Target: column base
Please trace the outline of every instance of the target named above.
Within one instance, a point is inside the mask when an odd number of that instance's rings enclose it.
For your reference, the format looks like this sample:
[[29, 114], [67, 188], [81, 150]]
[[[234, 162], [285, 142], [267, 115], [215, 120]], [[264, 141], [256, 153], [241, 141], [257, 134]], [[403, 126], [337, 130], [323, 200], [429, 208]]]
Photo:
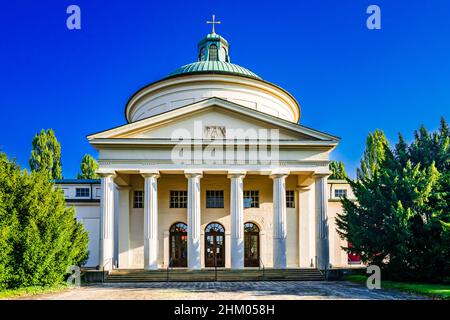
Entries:
[[159, 243], [158, 239], [145, 239], [144, 244], [144, 268], [147, 270], [157, 270], [158, 268], [158, 247]]
[[111, 271], [113, 268], [113, 262], [112, 249], [113, 243], [112, 239], [102, 239], [103, 243], [103, 246], [100, 259], [99, 264], [100, 269], [106, 271]]
[[194, 269], [196, 270], [201, 269], [201, 260], [200, 253], [201, 253], [199, 241], [194, 241], [194, 243], [189, 244], [188, 251], [188, 268], [190, 269]]
[[318, 242], [317, 248], [318, 252], [317, 261], [317, 268], [321, 270], [324, 270], [329, 268], [330, 259], [329, 256], [329, 245], [328, 238], [324, 238], [326, 239], [320, 239]]

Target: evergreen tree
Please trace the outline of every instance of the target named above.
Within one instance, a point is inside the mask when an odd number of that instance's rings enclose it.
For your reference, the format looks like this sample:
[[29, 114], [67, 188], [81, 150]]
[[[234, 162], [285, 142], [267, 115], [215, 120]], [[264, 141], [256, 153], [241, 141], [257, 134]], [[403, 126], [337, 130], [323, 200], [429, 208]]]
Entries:
[[98, 179], [99, 177], [96, 171], [99, 167], [98, 164], [94, 158], [88, 154], [86, 154], [82, 159], [80, 167], [81, 171], [82, 172], [78, 174], [77, 178], [80, 179]]
[[25, 171], [21, 171], [15, 163], [8, 160], [5, 155], [1, 153], [0, 160], [0, 274], [0, 287], [7, 288], [15, 288], [23, 286], [50, 286], [63, 281], [68, 267], [72, 265], [80, 265], [87, 259], [88, 235], [81, 223], [76, 221], [73, 208], [66, 208], [63, 193], [49, 179], [48, 172], [34, 172], [30, 174]]
[[14, 245], [17, 241], [17, 235], [18, 225], [17, 212], [14, 210], [9, 210], [14, 202], [15, 198], [14, 188], [18, 183], [20, 175], [20, 171], [17, 165], [9, 161], [4, 153], [0, 152], [0, 289], [8, 288], [9, 284], [15, 282], [15, 277], [14, 270], [15, 266], [14, 259]]
[[329, 165], [329, 168], [332, 174], [331, 175], [329, 178], [330, 179], [343, 180], [347, 178], [347, 173], [346, 173], [344, 164], [342, 161], [336, 162], [338, 161], [331, 161]]
[[408, 149], [408, 145], [405, 141], [401, 133], [399, 133], [398, 136], [399, 140], [397, 144], [395, 146], [395, 153], [397, 156], [397, 160], [402, 167], [404, 167], [409, 159]]
[[[423, 126], [415, 135], [415, 140], [408, 146], [400, 134], [398, 143], [392, 151], [387, 143], [381, 151], [380, 144], [374, 143], [372, 138], [368, 138], [362, 163], [370, 163], [368, 155], [378, 154], [376, 164], [356, 181], [348, 180], [358, 201], [354, 202], [344, 198], [342, 201], [345, 212], [337, 217], [338, 233], [353, 245], [347, 251], [360, 256], [364, 262], [379, 265], [384, 271], [383, 276], [398, 279], [437, 281], [450, 276], [450, 209], [449, 194], [450, 177], [448, 167], [449, 156], [448, 145], [448, 129], [444, 120], [439, 131], [430, 135]], [[379, 132], [378, 137], [382, 136]]]
[[53, 130], [48, 128], [46, 131], [43, 128], [40, 133], [35, 135], [32, 142], [32, 146], [33, 146], [29, 163], [30, 167], [33, 172], [47, 172], [52, 179], [62, 179], [61, 149], [61, 147]]

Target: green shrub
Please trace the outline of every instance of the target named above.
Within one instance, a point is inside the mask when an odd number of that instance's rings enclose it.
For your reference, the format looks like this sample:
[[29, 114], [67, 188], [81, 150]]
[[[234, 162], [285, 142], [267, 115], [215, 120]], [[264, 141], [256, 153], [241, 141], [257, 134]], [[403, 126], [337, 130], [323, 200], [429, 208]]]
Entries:
[[80, 265], [87, 260], [88, 252], [88, 235], [82, 224], [76, 221], [74, 210], [66, 207], [62, 191], [55, 188], [47, 172], [34, 172], [30, 174], [21, 170], [15, 163], [7, 159], [6, 154], [0, 153], [0, 288], [16, 288], [26, 286], [51, 286], [62, 282], [66, 275], [67, 268], [72, 265]]

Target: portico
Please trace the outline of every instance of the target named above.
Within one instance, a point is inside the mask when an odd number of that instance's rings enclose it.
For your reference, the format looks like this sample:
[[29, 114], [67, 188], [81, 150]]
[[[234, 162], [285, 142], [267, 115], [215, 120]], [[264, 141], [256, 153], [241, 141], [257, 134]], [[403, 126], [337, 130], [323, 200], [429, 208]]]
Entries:
[[[317, 267], [316, 260], [326, 264], [328, 258], [320, 243], [326, 237], [325, 233], [318, 235], [309, 227], [310, 221], [324, 225], [319, 229], [326, 230], [326, 220], [321, 219], [322, 207], [327, 205], [327, 197], [322, 195], [322, 183], [326, 183], [326, 175], [316, 175], [312, 172], [305, 173], [291, 172], [286, 170], [256, 171], [231, 170], [221, 171], [195, 169], [170, 171], [153, 169], [136, 171], [112, 170], [102, 172], [101, 230], [100, 249], [100, 269], [109, 270], [115, 268], [155, 270], [159, 268], [175, 267], [186, 267], [190, 269], [201, 269], [212, 265], [208, 263], [211, 249], [217, 266], [234, 269], [263, 265], [268, 268]], [[187, 198], [185, 207], [182, 202], [171, 204], [171, 194], [185, 191]], [[306, 198], [305, 193], [315, 198], [317, 206], [302, 202], [301, 195]], [[110, 200], [115, 188], [118, 193], [118, 204]], [[249, 203], [249, 191], [253, 192], [253, 200], [259, 202], [252, 207]], [[134, 202], [142, 190], [143, 205]], [[294, 194], [293, 203], [287, 204], [286, 195]], [[172, 228], [178, 224], [186, 226], [185, 232]], [[114, 234], [114, 215], [120, 220]], [[207, 228], [214, 223], [220, 230], [211, 231]], [[115, 236], [119, 239], [118, 250], [114, 250]], [[306, 192], [301, 185], [309, 182], [310, 186]], [[219, 196], [211, 198], [210, 191], [216, 191]], [[117, 257], [112, 256], [114, 251], [118, 251]], [[219, 201], [215, 205], [207, 201]]]

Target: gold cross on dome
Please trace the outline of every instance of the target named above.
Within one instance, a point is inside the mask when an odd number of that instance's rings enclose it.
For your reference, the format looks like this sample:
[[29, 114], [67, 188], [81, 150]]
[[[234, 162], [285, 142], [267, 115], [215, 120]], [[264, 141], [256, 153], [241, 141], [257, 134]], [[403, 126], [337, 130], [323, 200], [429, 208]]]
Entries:
[[215, 25], [217, 24], [221, 24], [221, 21], [217, 21], [215, 20], [215, 16], [213, 13], [212, 17], [212, 21], [209, 21], [205, 22], [208, 24], [212, 24], [212, 34], [215, 34]]

